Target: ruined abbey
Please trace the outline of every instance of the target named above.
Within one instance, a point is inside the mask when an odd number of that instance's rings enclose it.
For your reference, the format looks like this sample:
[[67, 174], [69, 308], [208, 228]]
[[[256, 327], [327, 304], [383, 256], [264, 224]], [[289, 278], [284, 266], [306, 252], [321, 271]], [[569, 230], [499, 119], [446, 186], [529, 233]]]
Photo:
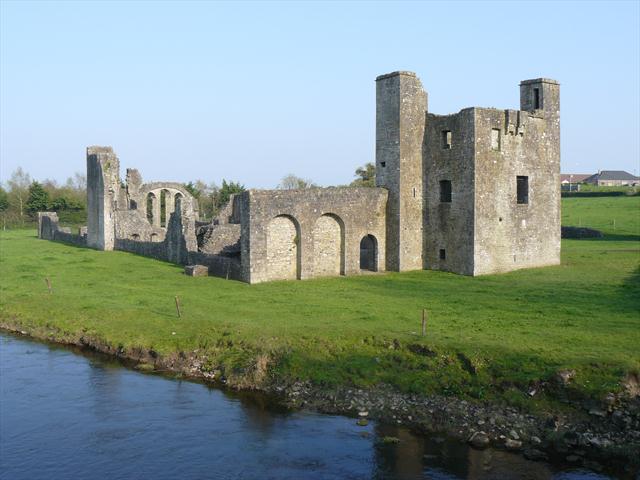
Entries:
[[138, 171], [128, 168], [124, 184], [121, 179], [119, 160], [110, 147], [88, 147], [87, 156], [88, 225], [76, 234], [58, 226], [56, 213], [39, 213], [39, 237], [105, 250], [123, 250], [184, 265], [190, 274], [199, 272], [252, 283], [276, 280], [359, 274], [369, 272], [433, 269], [468, 275], [480, 275], [560, 263], [560, 156], [559, 83], [543, 78], [520, 82], [520, 110], [471, 107], [446, 116], [428, 112], [428, 97], [415, 73], [395, 72], [376, 78], [376, 188], [316, 188], [301, 190], [249, 190], [234, 196], [213, 222], [199, 222], [197, 201], [180, 183], [160, 182], [144, 183]]

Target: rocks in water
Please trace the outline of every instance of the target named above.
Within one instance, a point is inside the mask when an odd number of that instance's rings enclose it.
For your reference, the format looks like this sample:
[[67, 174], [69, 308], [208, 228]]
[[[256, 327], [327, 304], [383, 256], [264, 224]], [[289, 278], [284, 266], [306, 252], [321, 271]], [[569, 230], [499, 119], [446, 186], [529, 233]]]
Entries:
[[479, 449], [483, 449], [489, 446], [490, 442], [490, 438], [486, 433], [482, 431], [478, 431], [473, 433], [468, 439], [468, 443], [475, 448]]
[[523, 453], [523, 456], [529, 460], [538, 461], [545, 461], [549, 458], [548, 457], [546, 453], [540, 450], [531, 448], [532, 449], [525, 449]]
[[518, 440], [515, 440], [511, 438], [507, 438], [505, 441], [505, 445], [504, 443], [506, 449], [512, 451], [517, 451], [521, 449], [522, 447], [522, 442]]
[[591, 408], [588, 413], [593, 416], [604, 417], [607, 415], [606, 412], [603, 411], [599, 409]]
[[369, 422], [366, 418], [361, 418], [356, 422], [358, 426], [367, 426]]
[[578, 444], [579, 436], [576, 432], [572, 431], [567, 431], [563, 436], [564, 443], [570, 446], [574, 446]]
[[520, 437], [516, 431], [512, 429], [509, 433], [509, 437], [514, 440], [519, 440], [520, 438]]
[[385, 444], [398, 444], [400, 441], [400, 439], [396, 437], [390, 436], [385, 436], [381, 438], [381, 442]]
[[359, 417], [367, 417], [369, 413], [366, 411], [360, 411], [358, 414]]
[[140, 371], [145, 371], [150, 372], [148, 371], [153, 371], [155, 368], [153, 364], [145, 363], [141, 363], [137, 365], [134, 368]]

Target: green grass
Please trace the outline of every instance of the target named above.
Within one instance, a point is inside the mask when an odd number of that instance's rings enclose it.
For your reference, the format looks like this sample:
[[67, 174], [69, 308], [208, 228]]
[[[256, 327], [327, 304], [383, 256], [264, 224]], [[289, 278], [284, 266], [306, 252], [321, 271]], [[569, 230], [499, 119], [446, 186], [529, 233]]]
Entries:
[[567, 198], [562, 198], [562, 224], [569, 226], [585, 226], [601, 230], [609, 239], [640, 240], [640, 197], [634, 196], [624, 196], [622, 197]]
[[[430, 271], [248, 285], [216, 278], [194, 278], [183, 276], [181, 267], [122, 252], [99, 252], [36, 239], [34, 231], [11, 231], [0, 234], [0, 319], [30, 328], [56, 328], [71, 336], [90, 335], [124, 348], [142, 347], [166, 354], [197, 349], [208, 357], [211, 367], [222, 366], [229, 377], [250, 371], [259, 357], [269, 359], [270, 373], [284, 379], [306, 379], [329, 386], [345, 383], [364, 386], [385, 382], [407, 392], [452, 394], [473, 398], [502, 399], [518, 405], [531, 403], [525, 393], [530, 384], [551, 378], [559, 369], [572, 368], [578, 372], [571, 394], [577, 397], [598, 397], [620, 389], [619, 382], [627, 372], [640, 372], [640, 258], [639, 225], [640, 197], [563, 199], [563, 223], [601, 227], [609, 235], [603, 240], [563, 241], [562, 265], [475, 278]], [[421, 308], [428, 308], [427, 337], [419, 336]], [[181, 298], [183, 318], [176, 318], [174, 295]], [[52, 280], [54, 294], [48, 295], [44, 277]], [[543, 396], [533, 399], [541, 405], [555, 399]], [[616, 218], [616, 231], [606, 227], [609, 218]]]

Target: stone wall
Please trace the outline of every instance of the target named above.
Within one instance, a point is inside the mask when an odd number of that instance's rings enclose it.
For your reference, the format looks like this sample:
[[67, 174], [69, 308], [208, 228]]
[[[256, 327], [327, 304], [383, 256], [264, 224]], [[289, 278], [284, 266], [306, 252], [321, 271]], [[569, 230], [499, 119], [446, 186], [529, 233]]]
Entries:
[[198, 213], [197, 202], [181, 183], [173, 182], [157, 182], [143, 183], [141, 174], [136, 169], [128, 169], [124, 185], [120, 179], [119, 161], [111, 147], [94, 146], [87, 148], [88, 246], [103, 250], [119, 249], [180, 264], [188, 262], [188, 252], [197, 250], [195, 223]]
[[386, 269], [396, 271], [423, 269], [423, 142], [425, 131], [425, 117], [427, 109], [427, 95], [415, 74], [410, 72], [395, 72], [380, 76], [376, 80], [376, 186], [388, 188], [389, 196], [386, 213], [387, 217]]
[[59, 226], [59, 221], [56, 212], [38, 212], [38, 238], [42, 239], [62, 242], [78, 246], [87, 246], [87, 240], [86, 227], [80, 227], [78, 234], [72, 234], [69, 228]]
[[114, 212], [121, 197], [121, 190], [119, 174], [119, 160], [111, 147], [92, 146], [87, 148], [87, 242], [88, 246], [101, 250], [113, 250], [115, 238]]
[[[555, 81], [540, 79], [521, 83], [521, 105], [528, 110], [475, 109], [475, 179], [476, 189], [475, 204], [474, 275], [504, 272], [516, 269], [560, 264], [560, 165], [559, 122], [559, 85]], [[518, 203], [518, 177], [526, 177], [527, 197], [524, 203]], [[534, 109], [532, 90], [538, 88], [538, 100], [540, 108]]]
[[380, 271], [385, 270], [385, 214], [387, 191], [379, 188], [315, 188], [306, 190], [261, 191], [251, 190], [241, 194], [241, 247], [242, 279], [251, 283], [280, 279], [303, 279], [336, 274], [352, 275], [361, 273], [360, 262], [360, 241], [369, 234], [375, 238], [378, 250], [374, 269]]
[[376, 188], [317, 188], [302, 190], [249, 191], [234, 196], [210, 224], [199, 225], [197, 238], [198, 203], [181, 183], [171, 182], [144, 182], [138, 170], [128, 169], [124, 184], [119, 177], [119, 160], [110, 147], [88, 147], [87, 156], [88, 227], [86, 239], [59, 228], [55, 214], [44, 212], [39, 217], [39, 237], [81, 243], [103, 250], [118, 249], [181, 264], [196, 263], [208, 266], [210, 274], [250, 282], [359, 274], [365, 271], [436, 269], [471, 275], [502, 272], [525, 267], [558, 264], [560, 251], [559, 114], [559, 85], [554, 80], [538, 79], [521, 82], [521, 110], [502, 110], [472, 107], [451, 115], [434, 115], [427, 112], [427, 95], [415, 73], [395, 72], [376, 78]]
[[207, 226], [198, 248], [199, 252], [215, 255], [240, 256], [240, 246], [241, 224], [226, 224], [215, 224]]
[[[457, 114], [443, 116], [427, 114], [424, 149], [425, 164], [424, 173], [424, 268], [454, 272], [469, 275], [473, 274], [474, 194], [474, 108], [462, 110]], [[441, 194], [442, 182], [450, 182], [450, 201], [443, 201]]]

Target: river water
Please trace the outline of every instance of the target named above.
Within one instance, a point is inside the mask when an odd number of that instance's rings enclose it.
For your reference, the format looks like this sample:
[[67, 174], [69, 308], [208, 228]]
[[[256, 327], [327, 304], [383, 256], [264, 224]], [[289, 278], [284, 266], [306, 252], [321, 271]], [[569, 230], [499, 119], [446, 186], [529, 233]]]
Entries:
[[[496, 450], [476, 451], [458, 442], [437, 436], [427, 438], [415, 435], [404, 429], [372, 422], [366, 427], [357, 426], [352, 418], [283, 410], [273, 407], [265, 396], [232, 394], [201, 384], [133, 371], [104, 356], [34, 342], [2, 334], [0, 338], [0, 479], [208, 479], [501, 479], [601, 480], [609, 477], [581, 470], [564, 470], [543, 463], [527, 461], [520, 456]], [[392, 436], [400, 439], [399, 444], [385, 443], [381, 439]]]

